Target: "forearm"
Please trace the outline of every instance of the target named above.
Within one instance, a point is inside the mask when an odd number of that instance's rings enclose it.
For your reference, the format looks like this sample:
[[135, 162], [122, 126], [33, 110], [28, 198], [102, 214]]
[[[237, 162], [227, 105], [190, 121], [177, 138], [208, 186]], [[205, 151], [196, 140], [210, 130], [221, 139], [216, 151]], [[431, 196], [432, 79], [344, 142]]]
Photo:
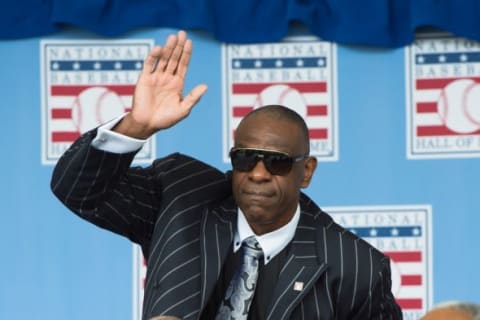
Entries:
[[64, 204], [73, 209], [80, 212], [92, 210], [100, 197], [108, 185], [114, 185], [127, 170], [136, 152], [132, 152], [121, 154], [116, 154], [100, 150], [90, 145], [96, 134], [96, 129], [82, 135], [63, 155], [59, 160], [54, 169], [51, 182], [51, 188], [54, 193]]
[[[54, 170], [51, 187], [56, 196], [71, 210], [81, 217], [101, 227], [127, 237], [137, 243], [148, 246], [153, 228], [156, 222], [161, 207], [167, 205], [177, 196], [176, 191], [179, 186], [184, 191], [190, 188], [199, 188], [212, 183], [213, 177], [222, 180], [223, 174], [202, 164], [197, 165], [191, 158], [175, 154], [156, 160], [150, 167], [129, 167], [136, 152], [121, 154], [102, 151], [90, 145], [97, 132], [93, 131], [85, 134], [62, 156]], [[185, 180], [185, 175], [192, 175], [196, 177], [187, 183], [178, 183]], [[186, 167], [190, 168], [185, 172], [177, 169]]]
[[147, 218], [153, 220], [153, 214], [150, 209], [143, 212], [136, 211], [139, 218], [132, 217], [130, 207], [135, 204], [129, 199], [138, 198], [145, 202], [155, 200], [149, 195], [147, 200], [144, 196], [132, 194], [133, 190], [121, 182], [128, 179], [128, 169], [136, 152], [121, 154], [115, 154], [99, 150], [91, 146], [91, 142], [97, 132], [93, 131], [85, 134], [70, 147], [59, 160], [52, 175], [51, 186], [53, 192], [63, 204], [76, 214], [98, 226], [128, 237], [139, 244], [148, 240], [135, 230], [146, 230], [145, 224], [150, 227], [151, 223], [146, 222]]

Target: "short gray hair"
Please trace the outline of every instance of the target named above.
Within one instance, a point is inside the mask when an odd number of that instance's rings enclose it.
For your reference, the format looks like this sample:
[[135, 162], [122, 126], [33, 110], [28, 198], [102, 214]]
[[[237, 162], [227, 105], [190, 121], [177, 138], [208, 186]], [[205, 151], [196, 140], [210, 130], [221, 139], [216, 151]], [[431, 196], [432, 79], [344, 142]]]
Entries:
[[473, 303], [469, 302], [453, 301], [447, 301], [449, 302], [445, 302], [437, 304], [432, 310], [434, 309], [438, 309], [449, 308], [460, 310], [465, 312], [472, 316], [474, 320], [480, 320], [480, 304]]

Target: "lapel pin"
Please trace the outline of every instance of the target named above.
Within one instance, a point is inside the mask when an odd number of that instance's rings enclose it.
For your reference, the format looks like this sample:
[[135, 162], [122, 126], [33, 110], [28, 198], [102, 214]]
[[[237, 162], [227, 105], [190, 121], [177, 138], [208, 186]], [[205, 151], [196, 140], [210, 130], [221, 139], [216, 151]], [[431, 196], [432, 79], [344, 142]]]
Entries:
[[295, 282], [293, 288], [294, 291], [302, 291], [303, 289], [304, 283], [302, 282]]

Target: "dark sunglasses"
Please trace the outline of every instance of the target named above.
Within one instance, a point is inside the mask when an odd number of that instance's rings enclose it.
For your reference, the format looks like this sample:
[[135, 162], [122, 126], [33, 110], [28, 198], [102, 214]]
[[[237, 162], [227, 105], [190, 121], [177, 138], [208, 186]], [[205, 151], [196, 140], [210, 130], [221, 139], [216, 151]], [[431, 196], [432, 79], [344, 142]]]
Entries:
[[276, 151], [248, 148], [232, 148], [230, 151], [230, 156], [233, 169], [242, 172], [248, 172], [252, 170], [261, 159], [270, 174], [282, 176], [286, 175], [291, 171], [293, 164], [308, 157], [308, 155], [304, 155], [296, 157], [292, 157], [285, 153]]

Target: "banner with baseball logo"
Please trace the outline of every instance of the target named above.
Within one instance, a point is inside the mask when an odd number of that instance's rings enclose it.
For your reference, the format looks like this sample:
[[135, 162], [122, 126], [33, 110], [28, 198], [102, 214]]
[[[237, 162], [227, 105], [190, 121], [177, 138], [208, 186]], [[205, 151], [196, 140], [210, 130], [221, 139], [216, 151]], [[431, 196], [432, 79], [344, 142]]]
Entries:
[[430, 205], [404, 205], [402, 206], [368, 206], [334, 207], [324, 208], [339, 224], [359, 236], [390, 257], [392, 287], [392, 291], [403, 312], [404, 319], [418, 319], [430, 309], [433, 300], [432, 247], [432, 209]]
[[[42, 164], [54, 164], [61, 155], [81, 134], [125, 113], [131, 109], [133, 91], [139, 73], [143, 66], [143, 61], [153, 46], [153, 40], [124, 40], [118, 41], [96, 40], [45, 40], [40, 43], [41, 58], [42, 112]], [[140, 162], [150, 162], [154, 159], [155, 151], [154, 137], [152, 136], [136, 156], [135, 161]]]
[[224, 105], [223, 109], [224, 147], [224, 161], [228, 161], [228, 152], [233, 145], [234, 131], [243, 117], [253, 109], [263, 105], [272, 104], [279, 104], [291, 108], [304, 117], [309, 129], [311, 155], [315, 156], [321, 161], [338, 161], [338, 122], [337, 99], [336, 70], [336, 46], [329, 42], [321, 41], [313, 37], [292, 37], [283, 42], [262, 44], [240, 45], [223, 45], [222, 50], [223, 83]]
[[433, 36], [426, 38], [419, 38], [406, 50], [407, 110], [407, 157], [411, 159], [439, 158], [480, 157], [480, 108], [478, 104], [480, 100], [480, 44], [474, 41], [461, 38], [442, 36]]

